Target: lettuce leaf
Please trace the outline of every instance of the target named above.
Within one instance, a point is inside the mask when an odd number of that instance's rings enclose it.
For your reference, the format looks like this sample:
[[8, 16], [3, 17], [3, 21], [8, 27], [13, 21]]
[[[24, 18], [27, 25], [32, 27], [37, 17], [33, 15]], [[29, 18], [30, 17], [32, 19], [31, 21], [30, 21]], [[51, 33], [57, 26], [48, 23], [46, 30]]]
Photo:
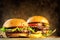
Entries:
[[29, 30], [34, 33], [35, 32], [34, 29], [33, 29], [30, 27], [28, 27], [28, 31]]
[[24, 29], [22, 28], [18, 28], [18, 31], [22, 31]]
[[4, 27], [3, 26], [0, 30], [4, 32], [6, 31], [6, 28]]
[[4, 27], [0, 28], [0, 30], [4, 32], [9, 31], [13, 32], [17, 30], [20, 31], [24, 30], [22, 29], [24, 28], [20, 28], [8, 29]]

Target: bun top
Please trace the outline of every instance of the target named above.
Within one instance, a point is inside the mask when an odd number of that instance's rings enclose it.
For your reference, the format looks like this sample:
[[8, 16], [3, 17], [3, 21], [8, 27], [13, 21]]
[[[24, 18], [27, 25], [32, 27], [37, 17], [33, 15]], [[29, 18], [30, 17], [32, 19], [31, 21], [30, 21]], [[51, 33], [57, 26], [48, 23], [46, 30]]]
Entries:
[[49, 24], [48, 20], [44, 17], [42, 16], [32, 16], [34, 17], [30, 17], [27, 21], [27, 23], [34, 22], [40, 22]]
[[16, 19], [8, 19], [3, 25], [3, 27], [11, 27], [22, 26], [28, 26], [27, 22], [25, 20], [21, 19], [14, 18]]

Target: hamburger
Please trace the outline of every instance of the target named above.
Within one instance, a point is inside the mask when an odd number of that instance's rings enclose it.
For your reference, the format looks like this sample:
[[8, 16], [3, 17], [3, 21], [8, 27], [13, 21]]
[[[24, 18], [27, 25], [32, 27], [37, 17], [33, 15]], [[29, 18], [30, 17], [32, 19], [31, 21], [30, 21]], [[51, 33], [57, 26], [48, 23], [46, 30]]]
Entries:
[[52, 30], [50, 30], [50, 25], [48, 20], [46, 20], [48, 19], [42, 16], [33, 16], [31, 17], [27, 20], [27, 22], [29, 26], [28, 30], [29, 29], [30, 29], [29, 34], [29, 38], [44, 38], [50, 36], [52, 34]]
[[24, 19], [19, 19], [15, 18], [13, 19], [9, 19], [6, 21], [5, 22], [3, 25], [4, 26], [0, 29], [4, 32], [5, 32], [6, 36], [10, 38], [27, 38], [28, 33], [27, 29], [28, 25]]

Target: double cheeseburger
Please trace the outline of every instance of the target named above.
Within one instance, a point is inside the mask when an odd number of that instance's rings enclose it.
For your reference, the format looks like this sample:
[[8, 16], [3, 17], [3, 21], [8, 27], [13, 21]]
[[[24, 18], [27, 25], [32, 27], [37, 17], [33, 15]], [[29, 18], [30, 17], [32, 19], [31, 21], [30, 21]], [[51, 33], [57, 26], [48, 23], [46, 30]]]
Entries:
[[29, 36], [29, 38], [44, 38], [50, 35], [51, 35], [52, 31], [51, 29], [50, 31], [50, 27], [49, 22], [45, 17], [41, 16], [32, 16], [34, 17], [30, 17], [27, 21], [27, 22], [29, 26], [28, 30], [29, 29], [30, 29]]
[[10, 38], [20, 38], [18, 37], [22, 38], [26, 38], [28, 34], [27, 29], [28, 25], [25, 20], [21, 19], [20, 19], [14, 18], [16, 19], [10, 19], [8, 20], [4, 23], [2, 28], [0, 29], [5, 32], [6, 36]]

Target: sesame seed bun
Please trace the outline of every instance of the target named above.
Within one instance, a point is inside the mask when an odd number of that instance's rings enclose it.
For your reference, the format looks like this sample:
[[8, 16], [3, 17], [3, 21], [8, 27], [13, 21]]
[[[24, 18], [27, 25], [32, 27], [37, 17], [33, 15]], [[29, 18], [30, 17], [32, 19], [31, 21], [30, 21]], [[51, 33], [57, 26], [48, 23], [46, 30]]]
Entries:
[[42, 16], [34, 16], [30, 17], [27, 21], [27, 23], [34, 22], [40, 22], [49, 24], [48, 20], [44, 17]]
[[22, 26], [28, 26], [28, 25], [25, 20], [21, 19], [20, 19], [14, 18], [16, 19], [9, 19], [6, 21], [5, 22], [3, 25], [3, 27], [8, 27], [6, 28], [10, 27], [14, 27], [19, 26], [17, 27]]

